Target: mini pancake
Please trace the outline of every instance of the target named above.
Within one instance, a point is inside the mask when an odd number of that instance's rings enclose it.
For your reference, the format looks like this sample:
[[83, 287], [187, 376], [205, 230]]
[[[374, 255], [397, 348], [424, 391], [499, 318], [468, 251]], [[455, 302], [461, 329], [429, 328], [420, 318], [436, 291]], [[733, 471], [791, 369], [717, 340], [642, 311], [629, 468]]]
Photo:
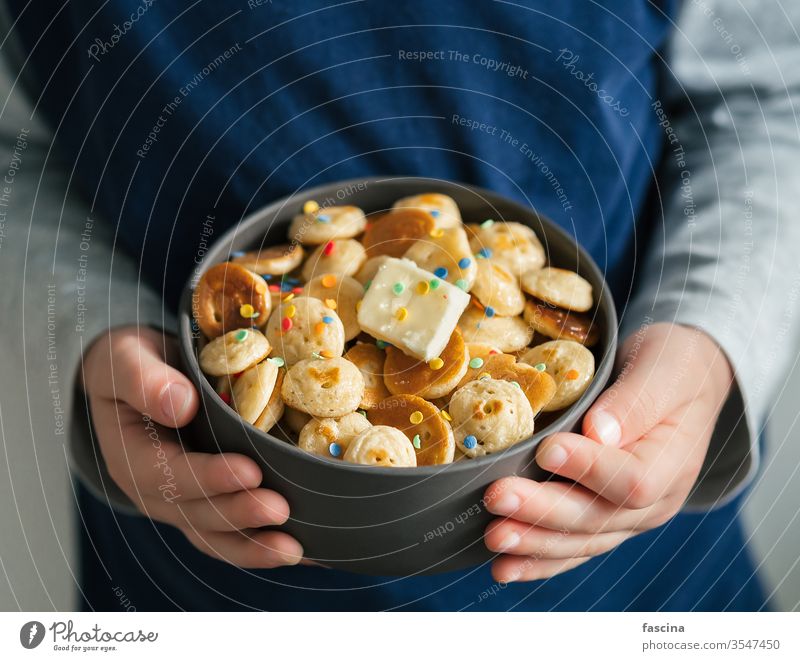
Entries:
[[246, 252], [242, 255], [234, 257], [231, 261], [261, 275], [282, 275], [288, 273], [300, 265], [304, 256], [304, 249], [297, 243], [264, 247], [259, 250]]
[[553, 267], [549, 267], [524, 273], [521, 279], [521, 286], [524, 291], [541, 300], [554, 306], [577, 312], [586, 312], [593, 306], [593, 294], [591, 284], [575, 272]]
[[589, 347], [595, 346], [599, 339], [599, 332], [588, 315], [568, 311], [561, 308], [554, 307], [538, 300], [532, 300], [525, 303], [524, 318], [536, 332], [550, 339], [562, 339], [573, 340]]
[[532, 348], [522, 356], [521, 361], [531, 365], [544, 365], [546, 372], [552, 376], [555, 381], [557, 388], [554, 396], [542, 410], [547, 412], [560, 410], [569, 406], [579, 399], [588, 387], [594, 375], [595, 369], [595, 361], [592, 352], [581, 344], [570, 340], [554, 340]]
[[470, 225], [466, 227], [471, 233], [470, 245], [473, 252], [498, 263], [518, 279], [528, 270], [542, 268], [546, 262], [546, 256], [543, 246], [534, 232], [531, 228], [518, 222], [493, 221], [487, 221], [478, 225]]
[[477, 273], [471, 292], [484, 308], [491, 307], [499, 316], [516, 316], [522, 313], [525, 305], [525, 298], [515, 277], [501, 265], [491, 260], [485, 259], [477, 259]]
[[432, 403], [414, 395], [396, 395], [383, 400], [379, 405], [368, 412], [369, 419], [375, 425], [385, 425], [401, 430], [412, 443], [417, 435], [420, 447], [415, 449], [418, 466], [444, 464], [452, 462], [454, 457], [455, 443], [452, 428], [442, 416], [439, 409]]
[[516, 358], [512, 355], [503, 353], [499, 353], [482, 355], [474, 355], [470, 351], [470, 362], [476, 359], [481, 362], [474, 367], [469, 366], [467, 371], [458, 384], [458, 389], [469, 382], [478, 379], [482, 374], [487, 374], [494, 378], [502, 378], [496, 374], [507, 372], [516, 362]]
[[386, 346], [386, 359], [384, 367], [384, 381], [389, 391], [395, 395], [416, 395], [429, 399], [443, 397], [454, 390], [468, 368], [469, 355], [461, 333], [455, 329], [439, 358], [444, 364], [436, 370], [433, 366], [439, 362], [434, 359], [427, 363], [416, 358], [408, 356], [394, 346]]
[[487, 310], [482, 310], [473, 305], [469, 305], [463, 313], [459, 321], [459, 327], [466, 341], [470, 343], [493, 344], [502, 352], [509, 353], [523, 349], [528, 346], [533, 336], [533, 329], [520, 317], [487, 316]]
[[270, 299], [267, 293], [267, 285], [263, 278], [241, 265], [225, 262], [216, 265], [207, 270], [200, 279], [193, 293], [192, 305], [196, 321], [202, 332], [210, 339], [216, 338], [226, 332], [240, 328], [259, 327], [265, 324], [270, 312]]
[[322, 300], [333, 299], [336, 303], [336, 312], [341, 320], [344, 327], [346, 341], [353, 339], [361, 332], [357, 319], [356, 307], [364, 292], [362, 285], [353, 278], [348, 276], [337, 276], [333, 274], [324, 274], [311, 279], [303, 288], [303, 294]]
[[459, 209], [455, 201], [449, 196], [438, 193], [425, 193], [423, 194], [406, 197], [398, 200], [393, 204], [393, 209], [415, 208], [423, 210], [431, 214], [434, 218], [437, 227], [444, 229], [461, 225], [462, 221]]
[[353, 238], [362, 232], [366, 224], [366, 219], [362, 210], [354, 206], [335, 206], [320, 208], [312, 202], [307, 213], [302, 213], [294, 217], [289, 229], [289, 236], [293, 241], [308, 245], [318, 245], [334, 239], [342, 239]]
[[282, 386], [282, 395], [286, 404], [316, 417], [340, 417], [357, 409], [364, 392], [364, 380], [358, 368], [351, 362], [341, 357], [337, 357], [327, 360], [309, 359], [298, 362], [288, 370]]
[[390, 257], [387, 255], [381, 255], [367, 259], [354, 277], [362, 286], [366, 286], [368, 282], [372, 280], [379, 269]]
[[391, 395], [384, 382], [384, 366], [386, 354], [373, 343], [358, 343], [346, 352], [344, 357], [355, 365], [359, 370], [364, 378], [365, 386], [364, 394], [360, 403], [360, 408], [368, 410], [374, 408], [382, 401]]
[[199, 352], [199, 364], [204, 373], [213, 376], [225, 376], [239, 373], [255, 365], [265, 358], [271, 352], [271, 346], [268, 340], [260, 331], [253, 329], [237, 329], [229, 332], [212, 340]]
[[283, 302], [276, 308], [267, 325], [266, 334], [273, 348], [273, 354], [284, 358], [287, 365], [291, 366], [302, 359], [311, 358], [316, 354], [340, 357], [344, 349], [344, 327], [336, 312], [329, 306], [336, 303], [332, 300], [327, 303], [316, 298], [305, 296], [297, 296]]
[[399, 258], [405, 253], [415, 240], [430, 236], [431, 231], [435, 228], [434, 218], [426, 211], [408, 208], [395, 210], [368, 224], [362, 240], [368, 258], [383, 255]]
[[[300, 430], [298, 444], [300, 448], [313, 454], [330, 458], [342, 458], [342, 454], [346, 451], [352, 441], [372, 425], [362, 414], [353, 412], [339, 418], [312, 419]], [[335, 453], [330, 450], [333, 443], [337, 443], [339, 452]]]
[[416, 467], [416, 457], [413, 446], [403, 433], [396, 429], [386, 426], [374, 426], [368, 428], [352, 441], [344, 455], [344, 460], [353, 463], [376, 466], [391, 467]]
[[279, 369], [275, 363], [268, 360], [260, 363], [248, 369], [234, 381], [232, 389], [232, 400], [235, 409], [244, 420], [252, 424], [257, 420], [267, 406], [277, 382]]
[[[509, 354], [496, 354], [488, 357], [480, 368], [476, 370], [475, 378], [479, 379], [486, 375], [494, 379], [508, 381], [516, 384], [520, 387], [527, 398], [535, 416], [553, 399], [557, 388], [555, 380], [546, 371], [540, 371], [529, 364], [518, 362]], [[465, 383], [462, 379], [460, 386]]]
[[468, 292], [475, 282], [478, 269], [476, 261], [471, 252], [466, 232], [461, 225], [447, 229], [440, 229], [429, 236], [420, 238], [413, 243], [405, 253], [404, 257], [416, 263], [420, 268], [439, 275], [439, 269], [444, 269], [444, 274], [438, 276]]
[[295, 434], [299, 434], [302, 429], [308, 421], [312, 419], [308, 413], [293, 408], [289, 406], [284, 406], [284, 412], [280, 422], [280, 426]]
[[356, 273], [364, 262], [366, 258], [364, 249], [360, 243], [353, 239], [342, 239], [329, 241], [315, 249], [313, 253], [309, 256], [302, 268], [302, 275], [304, 280], [308, 281], [319, 275], [330, 273], [340, 276], [350, 276]]
[[285, 369], [279, 368], [277, 378], [268, 402], [266, 406], [260, 415], [253, 424], [262, 431], [267, 432], [271, 430], [277, 423], [283, 415], [285, 407], [281, 392], [282, 383], [285, 377]]

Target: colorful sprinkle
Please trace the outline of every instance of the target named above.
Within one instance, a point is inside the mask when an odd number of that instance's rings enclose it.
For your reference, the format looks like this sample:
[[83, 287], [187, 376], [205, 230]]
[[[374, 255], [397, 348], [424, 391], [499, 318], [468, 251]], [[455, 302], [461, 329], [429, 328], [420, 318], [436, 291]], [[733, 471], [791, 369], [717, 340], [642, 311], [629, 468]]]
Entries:
[[234, 251], [230, 254], [232, 258], [238, 258], [243, 257], [246, 253], [243, 251]]
[[317, 360], [322, 359], [322, 358], [318, 352], [312, 352], [312, 358], [317, 359]]
[[428, 363], [429, 367], [433, 370], [438, 370], [442, 368], [445, 362], [439, 357], [433, 357]]
[[468, 268], [471, 264], [471, 259], [466, 257], [465, 257], [461, 259], [460, 259], [458, 263], [459, 268], [464, 269]]
[[441, 212], [440, 211], [436, 209], [432, 209], [431, 211], [430, 209], [430, 214], [435, 218], [439, 216]]
[[301, 281], [297, 278], [293, 277], [284, 277], [281, 281], [289, 284], [293, 286], [295, 286], [299, 285]]
[[303, 293], [303, 288], [298, 286], [299, 287], [295, 287], [291, 290], [291, 294], [294, 295], [298, 295]]
[[469, 285], [466, 279], [457, 279], [455, 283], [456, 286], [464, 291], [468, 289]]
[[576, 370], [572, 369], [567, 372], [566, 371], [565, 378], [568, 380], [576, 380], [579, 376], [579, 372]]
[[418, 294], [422, 295], [426, 295], [430, 290], [430, 284], [426, 281], [419, 281], [416, 288]]
[[486, 306], [485, 311], [484, 310], [485, 316], [490, 318], [494, 316], [495, 315], [495, 311], [491, 306]]
[[378, 339], [377, 341], [376, 339], [376, 346], [377, 348], [383, 350], [390, 344], [382, 340]]
[[271, 357], [267, 359], [270, 362], [274, 364], [278, 367], [283, 367], [285, 364], [285, 360], [281, 357], [277, 356], [275, 357]]
[[409, 421], [413, 424], [419, 424], [423, 421], [424, 417], [423, 413], [420, 411], [414, 411], [409, 417]]
[[284, 317], [281, 322], [281, 329], [285, 332], [291, 329], [293, 324], [292, 323], [291, 319], [287, 317]]
[[328, 359], [332, 358], [334, 357], [334, 353], [329, 350], [321, 350], [319, 353], [321, 357]]
[[514, 386], [518, 388], [521, 388], [520, 384], [516, 381], [511, 381], [510, 383]]
[[434, 229], [430, 231], [429, 235], [433, 238], [439, 238], [443, 236], [445, 231], [441, 228], [434, 228]]
[[270, 274], [260, 274], [263, 280], [264, 279], [265, 281], [269, 281], [271, 280], [273, 276]]
[[330, 444], [328, 449], [331, 456], [335, 457], [339, 457], [342, 453], [342, 449], [340, 445], [334, 442]]
[[481, 310], [484, 310], [484, 307], [477, 298], [473, 297], [472, 298], [472, 304], [476, 307]]
[[314, 329], [316, 335], [321, 335], [324, 333], [325, 329], [325, 324], [321, 322], [316, 323]]
[[367, 411], [363, 409], [358, 409], [357, 412], [365, 417], [367, 417]]
[[546, 364], [544, 363], [539, 363], [535, 365], [534, 364], [534, 368], [541, 372], [545, 371], [546, 369]]
[[404, 307], [399, 307], [395, 314], [396, 318], [398, 321], [402, 321], [406, 319], [408, 315], [408, 310]]
[[269, 291], [273, 292], [277, 292], [281, 291], [281, 287], [280, 286], [275, 284], [272, 284], [268, 286]]
[[326, 224], [330, 222], [331, 221], [331, 217], [329, 215], [325, 214], [318, 214], [316, 217], [316, 221], [320, 223]]
[[333, 322], [333, 318], [327, 315], [322, 317], [322, 322], [325, 324], [329, 324]]
[[429, 286], [431, 290], [434, 290], [438, 288], [440, 284], [438, 280], [432, 280], [429, 282]]
[[247, 338], [248, 332], [246, 329], [242, 329], [238, 331], [237, 332], [234, 337], [237, 342], [241, 342], [243, 341]]
[[447, 421], [452, 421], [452, 416], [446, 410], [442, 410], [440, 411], [442, 418], [443, 418]]
[[356, 303], [355, 308], [356, 312], [359, 312], [362, 304], [362, 300], [358, 300]]
[[303, 214], [313, 214], [319, 210], [319, 206], [317, 202], [313, 200], [307, 200], [303, 206]]
[[337, 304], [335, 300], [330, 298], [324, 300], [324, 304], [330, 309], [332, 310], [336, 310], [337, 308]]
[[231, 396], [230, 394], [226, 392], [221, 392], [223, 393], [218, 393], [220, 398], [227, 404], [230, 405], [232, 400], [231, 401]]
[[398, 295], [402, 294], [405, 289], [405, 285], [401, 282], [397, 282], [393, 284], [392, 289], [395, 294]]
[[487, 219], [480, 224], [480, 227], [484, 229], [490, 228], [494, 223], [495, 221], [492, 219]]
[[290, 293], [285, 296], [284, 296], [282, 300], [284, 304], [292, 300], [295, 296], [295, 294], [294, 293]]
[[323, 249], [323, 255], [328, 256], [330, 256], [334, 251], [334, 249], [335, 245], [333, 241], [328, 241], [330, 242], [326, 243], [324, 248]]
[[421, 439], [418, 433], [412, 438], [412, 443], [415, 449], [420, 449], [421, 447]]
[[470, 449], [475, 449], [477, 446], [477, 438], [473, 435], [467, 435], [464, 439], [463, 443], [465, 448]]
[[441, 279], [442, 279], [446, 278], [448, 274], [448, 270], [444, 267], [439, 267], [434, 270], [434, 275]]
[[491, 374], [487, 372], [484, 372], [479, 375], [479, 380], [491, 379]]
[[239, 311], [240, 315], [245, 318], [252, 318], [257, 315], [257, 314], [254, 308], [251, 304], [247, 303], [240, 306]]
[[337, 281], [335, 274], [325, 274], [321, 280], [321, 284], [326, 288], [331, 288], [335, 286]]
[[483, 359], [479, 357], [474, 357], [476, 358], [472, 358], [469, 362], [469, 367], [473, 369], [478, 369], [482, 367], [484, 363]]
[[370, 280], [367, 280], [364, 284], [364, 291], [366, 292], [369, 288], [372, 282], [371, 278]]
[[296, 312], [296, 306], [294, 305], [290, 305], [286, 308], [285, 312], [285, 316], [291, 319], [295, 316]]
[[480, 249], [476, 255], [479, 258], [489, 258], [492, 256], [492, 252], [490, 248], [486, 247]]

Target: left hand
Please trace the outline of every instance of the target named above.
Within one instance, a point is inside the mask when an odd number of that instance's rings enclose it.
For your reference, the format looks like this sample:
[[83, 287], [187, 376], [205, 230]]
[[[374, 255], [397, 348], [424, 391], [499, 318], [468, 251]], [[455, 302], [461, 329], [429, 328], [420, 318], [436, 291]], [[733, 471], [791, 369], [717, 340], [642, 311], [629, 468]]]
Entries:
[[699, 474], [719, 412], [728, 395], [732, 381], [732, 370], [725, 356], [713, 340], [697, 329], [671, 324], [653, 324], [626, 339], [620, 351], [621, 371], [615, 383], [599, 397], [584, 417], [582, 434], [558, 433], [545, 439], [537, 450], [537, 463], [543, 468], [575, 482], [537, 482], [516, 476], [499, 480], [488, 488], [484, 498], [489, 511], [499, 516], [487, 528], [484, 539], [489, 550], [503, 553], [493, 562], [493, 577], [501, 582], [541, 579], [563, 572], [612, 549], [634, 535], [664, 524], [681, 509]]

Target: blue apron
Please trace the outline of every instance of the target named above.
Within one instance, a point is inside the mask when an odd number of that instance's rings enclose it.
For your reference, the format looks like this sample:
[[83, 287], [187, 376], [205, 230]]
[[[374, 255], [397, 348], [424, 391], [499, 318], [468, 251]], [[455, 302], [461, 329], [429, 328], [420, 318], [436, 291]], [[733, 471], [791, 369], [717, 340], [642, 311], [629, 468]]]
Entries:
[[[471, 2], [416, 0], [390, 3], [374, 0], [333, 5], [315, 0], [301, 3], [171, 3], [148, 0], [69, 3], [35, 49], [42, 23], [16, 0], [17, 30], [31, 51], [31, 66], [45, 86], [38, 108], [58, 129], [57, 138], [98, 218], [115, 223], [123, 245], [141, 260], [143, 275], [173, 305], [202, 245], [211, 238], [271, 199], [323, 182], [379, 174], [421, 175], [470, 182], [524, 201], [560, 224], [589, 250], [603, 270], [620, 305], [630, 296], [636, 242], [648, 233], [648, 200], [664, 138], [652, 108], [666, 76], [658, 60], [677, 8], [677, 0]], [[496, 588], [486, 567], [451, 575], [409, 579], [383, 579], [309, 568], [253, 572], [226, 566], [197, 553], [176, 531], [138, 517], [119, 516], [81, 491], [80, 504], [84, 522], [83, 584], [86, 608], [119, 609], [118, 587], [137, 608], [384, 609], [388, 608], [483, 609], [760, 608], [764, 600], [748, 558], [734, 504], [706, 515], [679, 515], [672, 522], [566, 574], [547, 581]]]

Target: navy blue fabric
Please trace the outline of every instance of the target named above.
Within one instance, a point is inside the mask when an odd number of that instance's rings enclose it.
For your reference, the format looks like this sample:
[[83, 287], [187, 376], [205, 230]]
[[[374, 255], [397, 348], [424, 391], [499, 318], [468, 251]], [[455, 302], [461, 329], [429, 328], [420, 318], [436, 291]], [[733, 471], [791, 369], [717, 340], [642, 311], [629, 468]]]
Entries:
[[[648, 230], [647, 202], [664, 139], [651, 108], [665, 75], [657, 58], [671, 27], [678, 0], [469, 2], [419, 0], [350, 2], [334, 8], [318, 1], [253, 3], [139, 1], [74, 2], [63, 5], [44, 35], [41, 18], [11, 0], [17, 27], [30, 52], [30, 66], [44, 89], [36, 107], [57, 129], [57, 138], [99, 220], [116, 224], [122, 244], [140, 259], [143, 274], [173, 306], [207, 233], [206, 216], [214, 215], [214, 237], [262, 204], [315, 183], [378, 174], [424, 175], [475, 183], [527, 202], [559, 223], [590, 251], [606, 274], [620, 304], [629, 296], [637, 239]], [[632, 540], [610, 554], [553, 580], [493, 590], [488, 568], [432, 578], [386, 580], [308, 568], [250, 572], [223, 565], [195, 551], [175, 530], [138, 517], [119, 516], [82, 491], [84, 607], [113, 610], [122, 606], [117, 589], [138, 609], [387, 609], [756, 609], [764, 605], [763, 595], [746, 552], [734, 504], [707, 515], [681, 515], [665, 527]], [[442, 53], [420, 62], [406, 52]]]

